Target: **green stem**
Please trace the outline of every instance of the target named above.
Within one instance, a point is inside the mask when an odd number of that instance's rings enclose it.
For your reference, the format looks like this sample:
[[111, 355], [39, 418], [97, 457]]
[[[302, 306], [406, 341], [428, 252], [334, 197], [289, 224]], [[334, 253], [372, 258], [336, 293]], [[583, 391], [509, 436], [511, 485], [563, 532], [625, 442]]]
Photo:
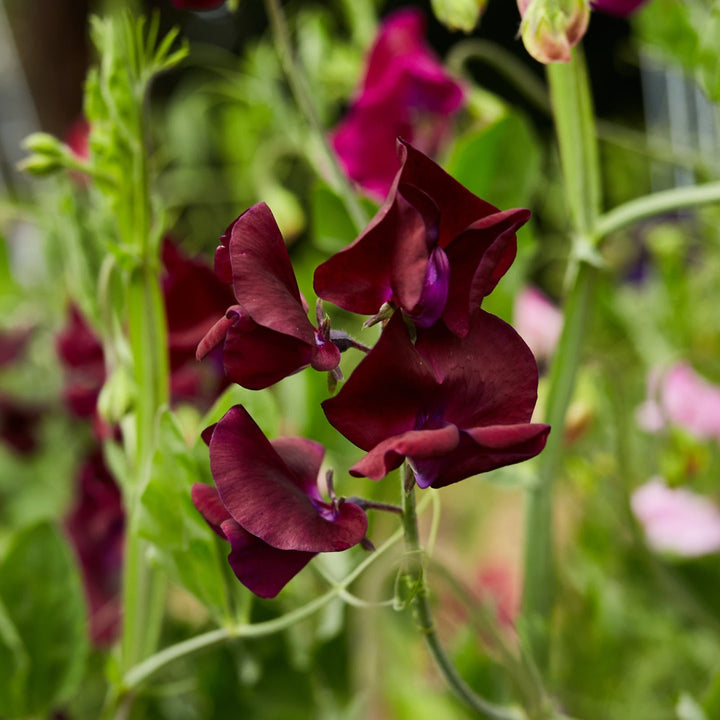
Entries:
[[189, 657], [213, 648], [233, 639], [263, 637], [284, 630], [321, 609], [336, 597], [343, 598], [345, 591], [366, 569], [381, 557], [403, 537], [402, 530], [398, 530], [363, 561], [341, 581], [325, 594], [296, 610], [277, 618], [267, 621], [253, 624], [241, 623], [211, 631], [168, 647], [141, 662], [126, 672], [122, 685], [125, 694], [137, 688], [157, 672], [176, 660]]
[[440, 642], [435, 628], [428, 596], [428, 590], [424, 570], [424, 554], [420, 544], [414, 489], [414, 477], [407, 461], [401, 474], [403, 509], [403, 527], [405, 542], [407, 567], [403, 579], [412, 594], [412, 602], [417, 625], [425, 640], [431, 655], [450, 688], [462, 702], [477, 713], [493, 720], [523, 720], [527, 717], [519, 708], [500, 706], [485, 699], [475, 693], [463, 680]]
[[275, 44], [283, 68], [296, 102], [307, 120], [309, 125], [325, 156], [331, 173], [335, 189], [339, 193], [358, 232], [368, 223], [369, 218], [349, 182], [328, 142], [326, 132], [322, 125], [306, 79], [294, 57], [291, 40], [284, 13], [279, 0], [264, 0], [267, 13], [271, 26]]
[[468, 61], [475, 60], [485, 63], [494, 70], [516, 90], [522, 94], [533, 105], [543, 113], [550, 113], [550, 102], [545, 84], [528, 66], [514, 55], [493, 41], [470, 39], [456, 43], [446, 57], [445, 61], [448, 68], [457, 74], [461, 74]]
[[654, 193], [625, 203], [602, 215], [597, 221], [596, 230], [599, 237], [603, 237], [607, 235], [644, 219], [671, 212], [720, 202], [720, 182], [713, 182], [697, 186], [674, 188], [670, 190]]
[[539, 461], [538, 481], [527, 492], [523, 600], [524, 626], [534, 660], [541, 671], [547, 667], [549, 658], [550, 620], [554, 603], [555, 575], [553, 556], [553, 484], [561, 469], [563, 433], [566, 413], [572, 396], [580, 357], [580, 348], [592, 303], [595, 269], [584, 259], [596, 243], [600, 200], [599, 168], [591, 98], [585, 64], [580, 49], [576, 47], [571, 63], [554, 63], [547, 68], [567, 202], [571, 222], [572, 246], [568, 278], [569, 282], [563, 330], [553, 361], [545, 416], [553, 429]]

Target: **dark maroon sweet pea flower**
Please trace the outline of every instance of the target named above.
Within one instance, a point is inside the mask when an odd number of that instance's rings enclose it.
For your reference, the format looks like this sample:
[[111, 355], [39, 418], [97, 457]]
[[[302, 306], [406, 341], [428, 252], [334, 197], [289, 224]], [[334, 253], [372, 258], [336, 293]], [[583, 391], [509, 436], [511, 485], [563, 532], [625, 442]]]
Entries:
[[56, 351], [65, 370], [65, 387], [63, 393], [65, 403], [71, 413], [80, 418], [91, 418], [95, 416], [97, 400], [105, 380], [105, 368], [102, 344], [77, 307], [72, 305], [69, 311], [69, 322], [56, 338]]
[[516, 231], [530, 216], [529, 210], [517, 209], [503, 212], [474, 195], [425, 155], [404, 140], [398, 140], [397, 147], [402, 166], [383, 205], [363, 233], [350, 245], [317, 268], [314, 279], [315, 292], [320, 297], [357, 314], [375, 314], [384, 303], [393, 303], [420, 327], [429, 327], [441, 318], [455, 334], [464, 335], [469, 331], [470, 317], [512, 264], [516, 253]]
[[633, 13], [643, 5], [647, 0], [593, 0], [591, 4], [593, 9], [601, 11], [605, 13], [621, 17], [626, 17]]
[[307, 305], [299, 291], [284, 241], [270, 209], [263, 202], [248, 209], [234, 221], [223, 236], [216, 252], [216, 271], [220, 280], [231, 281], [237, 303], [230, 306], [223, 317], [212, 327], [197, 348], [197, 359], [201, 359], [222, 342], [225, 371], [230, 380], [250, 389], [263, 389], [308, 366], [320, 371], [332, 371], [339, 365], [340, 351], [330, 338], [329, 328], [321, 321], [317, 330], [307, 318]]
[[231, 544], [229, 562], [238, 579], [253, 592], [263, 598], [273, 598], [317, 553], [345, 550], [361, 542], [367, 530], [367, 518], [364, 511], [354, 503], [335, 498], [330, 503], [323, 501], [317, 486], [317, 479], [325, 449], [318, 443], [302, 438], [282, 438], [269, 441], [242, 406], [234, 406], [210, 431], [209, 445], [211, 468], [217, 489], [197, 482], [191, 490], [195, 506], [215, 532]]
[[546, 425], [530, 423], [537, 392], [537, 366], [530, 350], [511, 327], [495, 316], [480, 310], [474, 317], [466, 337], [460, 339], [441, 324], [418, 330], [416, 344], [412, 343], [400, 313], [395, 313], [372, 351], [359, 365], [337, 395], [322, 404], [327, 418], [345, 437], [369, 453], [350, 470], [352, 475], [380, 479], [408, 458], [419, 487], [442, 487], [473, 475], [532, 458], [543, 449], [550, 428]]
[[418, 9], [406, 8], [389, 15], [383, 23], [370, 55], [360, 94], [332, 135], [332, 144], [349, 177], [370, 193], [380, 198], [386, 196], [399, 166], [394, 149], [397, 136], [404, 137], [433, 156], [449, 133], [453, 116], [464, 104], [464, 93], [460, 84], [448, 74], [425, 42], [425, 24], [423, 15]]
[[80, 561], [85, 590], [90, 616], [90, 634], [92, 642], [99, 646], [107, 645], [117, 637], [120, 627], [120, 590], [125, 519], [120, 491], [104, 462], [101, 451], [95, 450], [80, 468], [75, 504], [66, 518], [65, 526]]

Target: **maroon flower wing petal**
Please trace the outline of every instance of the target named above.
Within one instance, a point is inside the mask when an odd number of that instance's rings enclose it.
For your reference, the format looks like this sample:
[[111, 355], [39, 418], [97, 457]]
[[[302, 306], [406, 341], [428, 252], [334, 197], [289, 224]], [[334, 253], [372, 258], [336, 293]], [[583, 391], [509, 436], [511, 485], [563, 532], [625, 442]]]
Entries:
[[523, 209], [513, 209], [488, 216], [472, 224], [448, 245], [446, 251], [450, 266], [450, 288], [447, 302], [442, 317], [447, 326], [457, 335], [464, 336], [468, 332], [470, 317], [481, 305], [483, 298], [489, 294], [514, 261], [517, 247], [516, 232], [530, 217], [530, 211]]
[[231, 289], [219, 281], [211, 268], [200, 260], [187, 258], [170, 240], [166, 239], [163, 245], [163, 260], [166, 273], [162, 280], [163, 293], [166, 310], [171, 367], [175, 369], [192, 358], [196, 347], [217, 320], [234, 301]]
[[249, 533], [233, 520], [229, 519], [222, 524], [222, 532], [231, 545], [232, 549], [227, 559], [234, 573], [243, 585], [261, 598], [270, 599], [275, 597], [282, 589], [317, 553], [276, 549]]
[[436, 488], [448, 485], [474, 475], [527, 460], [539, 454], [545, 446], [550, 427], [542, 424], [516, 424], [474, 428], [462, 432], [460, 443], [456, 451], [437, 462], [420, 458], [411, 458], [411, 462], [417, 473], [417, 480], [420, 487], [431, 485]]
[[440, 390], [444, 421], [453, 423], [462, 429], [487, 425], [524, 423], [529, 422], [536, 404], [538, 377], [537, 364], [531, 351], [513, 328], [495, 316], [481, 310], [475, 315], [466, 338], [458, 338], [440, 323], [426, 330], [419, 329], [416, 348], [430, 363], [442, 382]]
[[430, 364], [417, 352], [410, 339], [400, 313], [395, 313], [374, 348], [359, 364], [336, 396], [323, 402], [322, 407], [330, 423], [349, 440], [362, 449], [369, 450], [387, 438], [415, 429], [416, 421], [426, 401], [436, 390], [436, 383]]
[[429, 458], [442, 457], [454, 451], [460, 440], [459, 429], [452, 424], [438, 429], [409, 431], [401, 435], [389, 438], [375, 447], [361, 460], [353, 465], [350, 470], [350, 474], [356, 477], [367, 477], [374, 480], [380, 480], [391, 471], [399, 467], [405, 457], [412, 457]]
[[249, 209], [237, 219], [232, 228], [229, 248], [234, 290], [237, 300], [257, 324], [304, 341], [310, 345], [314, 343], [313, 328], [305, 312], [286, 246], [273, 215], [265, 203], [259, 203]]
[[442, 169], [439, 165], [404, 140], [398, 138], [398, 152], [403, 162], [400, 179], [401, 184], [414, 185], [432, 198], [439, 208], [440, 218], [438, 244], [445, 248], [463, 231], [470, 225], [482, 218], [498, 212], [497, 208], [476, 196]]
[[301, 490], [297, 479], [243, 407], [235, 406], [218, 422], [210, 442], [210, 459], [212, 472], [221, 500], [232, 516], [244, 529], [278, 549], [317, 552], [342, 550], [358, 543], [366, 535], [367, 519], [362, 509], [351, 503], [345, 503], [335, 518], [328, 520], [320, 515], [317, 505]]
[[325, 453], [325, 449], [320, 443], [299, 437], [285, 437], [272, 440], [271, 445], [282, 459], [291, 472], [291, 480], [307, 495], [316, 501], [322, 501], [317, 484], [317, 480]]
[[243, 318], [240, 322], [231, 325], [227, 331], [223, 348], [223, 361], [226, 373], [229, 379], [248, 389], [257, 390], [266, 388], [308, 366], [313, 358], [314, 346], [309, 346], [303, 341], [256, 324], [248, 318]]
[[228, 332], [233, 325], [238, 322], [238, 319], [243, 316], [243, 309], [238, 305], [231, 305], [227, 310], [224, 316], [219, 319], [209, 328], [198, 344], [196, 351], [196, 359], [200, 361], [217, 346], [224, 341]]
[[390, 300], [392, 296], [391, 279], [391, 270], [398, 233], [402, 232], [398, 209], [395, 202], [386, 202], [363, 232], [352, 244], [334, 255], [317, 268], [314, 275], [314, 290], [319, 297], [351, 312], [369, 315], [376, 313], [382, 304]]
[[211, 528], [223, 539], [227, 539], [221, 527], [223, 523], [231, 517], [221, 500], [216, 488], [204, 483], [194, 483], [191, 489], [191, 498], [195, 507]]

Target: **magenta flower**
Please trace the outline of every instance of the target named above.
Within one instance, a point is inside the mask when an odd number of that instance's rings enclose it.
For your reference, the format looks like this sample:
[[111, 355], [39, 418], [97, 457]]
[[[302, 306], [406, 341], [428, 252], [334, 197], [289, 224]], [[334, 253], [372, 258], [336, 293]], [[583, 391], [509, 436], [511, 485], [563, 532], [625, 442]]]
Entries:
[[638, 408], [638, 421], [641, 427], [650, 432], [662, 430], [666, 423], [683, 428], [691, 435], [701, 440], [712, 439], [720, 442], [720, 387], [711, 383], [697, 374], [688, 363], [677, 363], [664, 372], [656, 369], [651, 372], [648, 381], [648, 399]]
[[563, 315], [559, 308], [549, 300], [549, 298], [536, 288], [528, 286], [522, 289], [516, 298], [514, 306], [513, 319], [514, 327], [533, 352], [538, 361], [547, 360], [552, 356], [561, 334], [563, 325]]
[[516, 231], [530, 216], [529, 210], [519, 209], [502, 212], [473, 194], [422, 153], [400, 139], [397, 146], [402, 166], [383, 205], [363, 233], [350, 245], [317, 268], [314, 279], [315, 290], [318, 296], [352, 312], [370, 315], [376, 313], [383, 303], [392, 302], [420, 327], [428, 327], [441, 318], [454, 333], [462, 336], [468, 332], [470, 317], [512, 264], [516, 253]]
[[464, 93], [460, 84], [447, 73], [424, 41], [425, 29], [424, 17], [418, 9], [404, 8], [385, 18], [370, 54], [360, 94], [333, 133], [332, 142], [348, 176], [373, 195], [382, 198], [387, 194], [399, 166], [395, 150], [395, 140], [399, 135], [431, 155], [435, 155], [449, 132], [453, 116], [464, 104]]
[[474, 475], [531, 458], [543, 449], [550, 427], [530, 422], [537, 394], [537, 367], [531, 352], [513, 329], [495, 316], [480, 310], [475, 316], [466, 338], [458, 338], [440, 324], [426, 330], [419, 328], [416, 343], [412, 344], [400, 313], [395, 313], [372, 351], [359, 365], [337, 395], [322, 404], [327, 418], [338, 431], [368, 454], [350, 469], [352, 475], [380, 479], [407, 459], [413, 469], [419, 487], [441, 487]]
[[229, 379], [249, 389], [263, 389], [308, 366], [320, 371], [332, 371], [339, 365], [340, 351], [330, 338], [329, 328], [321, 321], [317, 330], [308, 320], [306, 303], [299, 291], [284, 241], [270, 209], [264, 202], [248, 209], [229, 226], [216, 252], [215, 267], [219, 278], [225, 282], [231, 282], [237, 303], [229, 307], [224, 316], [210, 329], [197, 348], [198, 361], [222, 343], [224, 367]]
[[720, 552], [720, 509], [711, 500], [685, 488], [669, 488], [661, 478], [655, 477], [634, 491], [631, 498], [631, 506], [634, 514], [643, 528], [648, 545], [654, 550], [684, 557], [695, 557]]
[[647, 0], [592, 0], [591, 4], [594, 9], [613, 15], [621, 17], [625, 17], [636, 11]]
[[90, 635], [93, 643], [100, 646], [109, 644], [117, 637], [120, 627], [120, 589], [125, 519], [120, 491], [104, 462], [101, 451], [96, 450], [89, 456], [80, 469], [75, 503], [65, 521], [65, 526], [80, 561], [90, 618]]
[[361, 542], [367, 530], [367, 516], [358, 505], [335, 498], [330, 503], [323, 501], [317, 486], [317, 478], [324, 455], [324, 448], [318, 443], [302, 438], [281, 438], [270, 442], [242, 406], [235, 406], [208, 432], [211, 468], [217, 489], [200, 483], [193, 484], [192, 497], [195, 506], [215, 532], [231, 544], [229, 563], [239, 580], [254, 593], [264, 598], [273, 598], [317, 553], [345, 550]]

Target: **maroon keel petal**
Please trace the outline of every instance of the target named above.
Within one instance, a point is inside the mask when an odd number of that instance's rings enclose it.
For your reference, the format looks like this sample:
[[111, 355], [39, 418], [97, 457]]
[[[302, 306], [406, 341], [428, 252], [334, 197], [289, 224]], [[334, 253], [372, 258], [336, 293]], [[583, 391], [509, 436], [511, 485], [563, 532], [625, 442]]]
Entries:
[[455, 450], [460, 440], [460, 434], [457, 427], [452, 425], [437, 429], [410, 431], [401, 435], [390, 438], [376, 446], [360, 461], [354, 464], [350, 470], [350, 474], [357, 477], [367, 477], [374, 480], [382, 479], [392, 470], [397, 468], [406, 457], [430, 458], [443, 457]]
[[222, 532], [231, 545], [232, 550], [228, 557], [229, 563], [238, 579], [252, 592], [265, 599], [274, 598], [291, 579], [314, 557], [316, 553], [290, 550], [278, 550], [244, 530], [236, 521], [229, 519], [222, 523]]

